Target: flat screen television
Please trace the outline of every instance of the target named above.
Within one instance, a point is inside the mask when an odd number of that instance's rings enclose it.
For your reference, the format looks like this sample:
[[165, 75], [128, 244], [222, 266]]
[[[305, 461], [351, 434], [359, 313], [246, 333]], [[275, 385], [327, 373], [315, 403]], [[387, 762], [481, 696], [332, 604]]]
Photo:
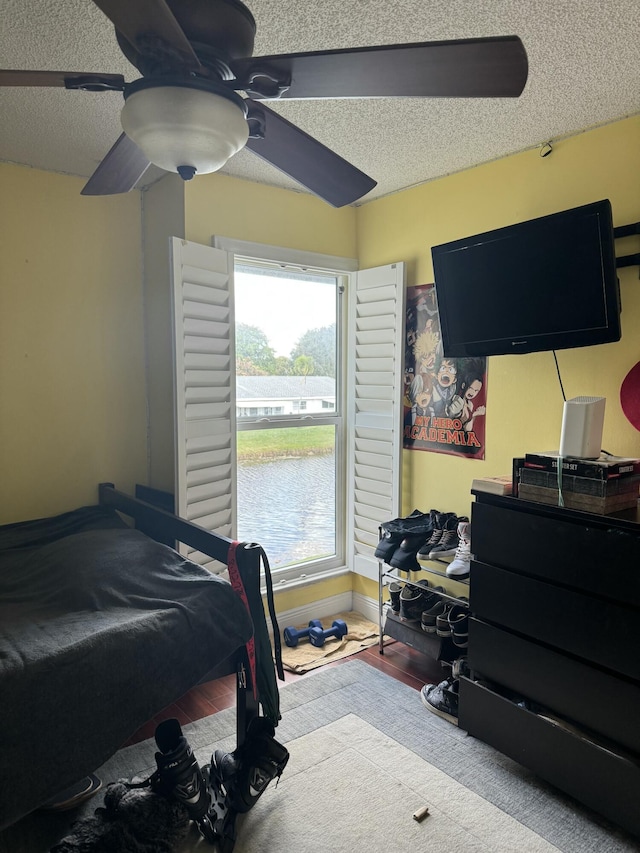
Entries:
[[432, 247], [436, 294], [444, 355], [450, 357], [481, 356], [524, 353], [579, 347], [615, 341], [621, 338], [619, 282], [617, 278], [611, 203], [605, 200]]

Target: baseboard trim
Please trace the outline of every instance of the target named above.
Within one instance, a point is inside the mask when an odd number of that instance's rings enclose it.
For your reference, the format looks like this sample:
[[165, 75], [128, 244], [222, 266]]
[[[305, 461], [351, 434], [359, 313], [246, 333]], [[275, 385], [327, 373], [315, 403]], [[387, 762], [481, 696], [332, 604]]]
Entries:
[[378, 601], [358, 593], [346, 592], [337, 595], [315, 601], [300, 607], [278, 612], [277, 617], [279, 626], [281, 631], [288, 626], [302, 625], [314, 619], [322, 619], [339, 613], [354, 610], [378, 625]]
[[377, 599], [373, 599], [359, 593], [354, 592], [352, 595], [353, 599], [352, 604], [352, 609], [376, 624], [379, 622], [379, 607]]

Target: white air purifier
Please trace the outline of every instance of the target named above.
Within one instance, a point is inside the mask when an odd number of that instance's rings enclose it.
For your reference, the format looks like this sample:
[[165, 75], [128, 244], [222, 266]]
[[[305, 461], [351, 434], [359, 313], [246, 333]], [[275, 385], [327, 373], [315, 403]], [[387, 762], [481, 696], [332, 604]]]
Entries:
[[559, 454], [563, 457], [573, 457], [589, 459], [597, 459], [601, 454], [602, 436], [603, 430], [606, 398], [600, 397], [579, 396], [566, 401], [564, 405]]

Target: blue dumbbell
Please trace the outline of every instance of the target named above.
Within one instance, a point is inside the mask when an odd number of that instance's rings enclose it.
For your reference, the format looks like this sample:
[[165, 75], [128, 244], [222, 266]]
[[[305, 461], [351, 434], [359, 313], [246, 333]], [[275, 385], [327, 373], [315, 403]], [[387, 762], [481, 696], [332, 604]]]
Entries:
[[309, 630], [309, 639], [312, 645], [318, 647], [322, 647], [327, 639], [331, 637], [335, 637], [339, 639], [347, 634], [348, 630], [347, 625], [343, 620], [334, 620], [331, 628], [324, 630], [320, 627], [314, 627]]
[[307, 628], [305, 629], [298, 630], [293, 626], [285, 628], [283, 632], [285, 642], [288, 647], [296, 647], [299, 641], [310, 636], [310, 631], [313, 629], [317, 629], [322, 630], [322, 624], [320, 620], [311, 620]]

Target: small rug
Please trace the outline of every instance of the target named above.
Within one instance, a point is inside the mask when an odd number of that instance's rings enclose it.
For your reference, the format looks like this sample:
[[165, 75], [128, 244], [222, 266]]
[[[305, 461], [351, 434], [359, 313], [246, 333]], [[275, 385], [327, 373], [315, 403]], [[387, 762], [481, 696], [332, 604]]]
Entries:
[[[254, 808], [238, 821], [238, 839], [234, 853], [277, 850], [311, 853], [327, 850], [337, 853], [414, 853], [419, 850], [441, 850], [459, 853], [604, 853], [639, 853], [639, 842], [495, 750], [423, 708], [418, 692], [358, 660], [321, 670], [281, 688], [282, 719], [275, 733], [292, 755], [278, 785], [272, 782]], [[35, 813], [0, 834], [0, 853], [46, 853], [67, 831], [72, 820], [92, 813], [102, 800], [102, 792], [75, 812], [59, 814]], [[206, 763], [216, 747], [231, 751], [235, 745], [236, 710], [228, 709], [182, 728], [200, 764]], [[148, 774], [155, 768], [153, 739], [122, 749], [96, 773], [106, 782]], [[193, 830], [179, 853], [218, 853]], [[430, 814], [421, 822], [414, 821], [412, 813], [426, 806]]]
[[[325, 629], [330, 628], [335, 620], [341, 620], [347, 624], [347, 634], [342, 637], [328, 637], [322, 647], [313, 646], [307, 638], [301, 639], [296, 647], [282, 646], [282, 661], [285, 669], [298, 674], [303, 674], [321, 666], [352, 655], [379, 642], [379, 630], [378, 625], [368, 620], [358, 612], [350, 611], [320, 619]], [[308, 629], [308, 623], [293, 626], [298, 630]]]
[[[238, 839], [233, 853], [255, 853], [259, 851], [330, 851], [336, 853], [378, 853], [435, 850], [476, 853], [525, 851], [529, 853], [558, 853], [558, 848], [424, 760], [355, 715], [348, 715], [289, 743], [291, 770], [286, 769], [277, 787], [270, 786], [251, 812], [237, 822]], [[179, 852], [204, 851], [206, 845], [190, 839]], [[429, 809], [429, 815], [419, 822], [412, 815], [425, 807]]]

